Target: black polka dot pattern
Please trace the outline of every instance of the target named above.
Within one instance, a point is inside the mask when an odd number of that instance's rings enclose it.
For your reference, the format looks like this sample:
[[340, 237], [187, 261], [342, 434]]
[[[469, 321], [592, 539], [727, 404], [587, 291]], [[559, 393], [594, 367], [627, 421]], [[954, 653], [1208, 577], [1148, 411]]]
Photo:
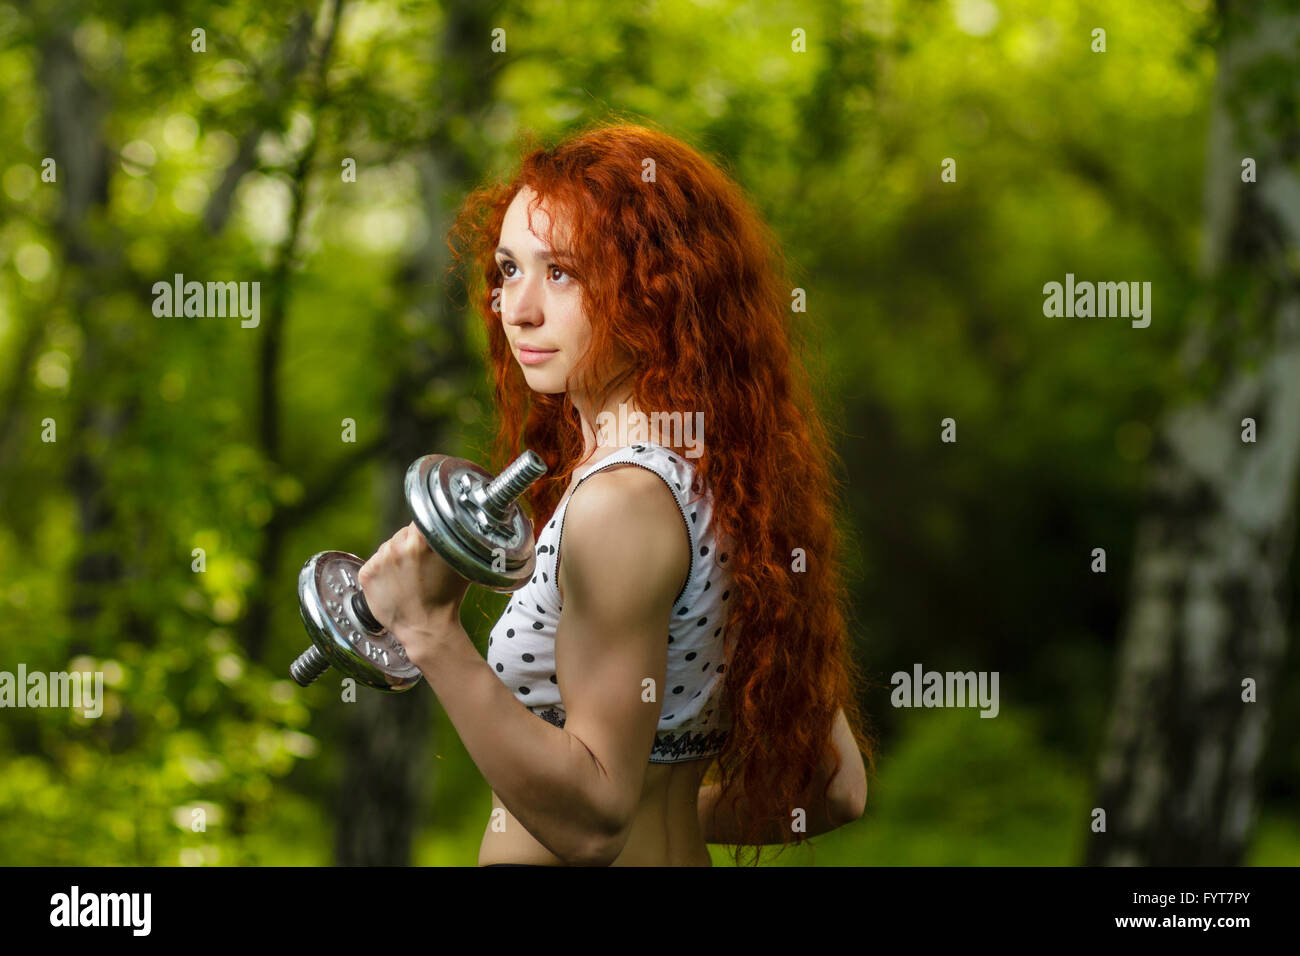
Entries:
[[[724, 665], [711, 663], [723, 657], [726, 613], [721, 603], [729, 599], [730, 570], [724, 567], [729, 555], [719, 550], [708, 499], [691, 463], [650, 442], [615, 452], [576, 479], [578, 484], [605, 463], [633, 462], [661, 476], [680, 507], [692, 546], [689, 577], [677, 597], [666, 637], [666, 692], [658, 706], [661, 714], [650, 757], [651, 763], [669, 763], [711, 756], [720, 753], [729, 729], [726, 711], [716, 706], [722, 698]], [[563, 610], [555, 575], [558, 547], [562, 539], [564, 510], [568, 494], [535, 545], [536, 567], [524, 586], [515, 592], [489, 636], [487, 658], [494, 672], [534, 714], [561, 728], [566, 719], [555, 670], [555, 634]], [[509, 644], [496, 643], [503, 633]]]

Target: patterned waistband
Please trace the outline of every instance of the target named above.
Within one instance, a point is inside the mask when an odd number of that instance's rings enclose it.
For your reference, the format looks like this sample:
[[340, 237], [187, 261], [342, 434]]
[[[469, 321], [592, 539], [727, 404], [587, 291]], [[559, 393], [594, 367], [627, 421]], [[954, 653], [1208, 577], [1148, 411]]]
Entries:
[[[656, 732], [650, 758], [651, 763], [669, 763], [712, 756], [720, 754], [728, 735], [728, 731], [715, 729], [710, 731], [671, 730]], [[531, 711], [537, 716], [558, 727], [563, 727], [567, 717], [555, 707], [549, 707], [544, 710]]]

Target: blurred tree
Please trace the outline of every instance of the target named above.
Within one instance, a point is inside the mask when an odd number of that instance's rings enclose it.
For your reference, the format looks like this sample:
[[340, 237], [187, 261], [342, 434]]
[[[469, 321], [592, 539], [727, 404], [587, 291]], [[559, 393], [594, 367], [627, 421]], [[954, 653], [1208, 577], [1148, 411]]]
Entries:
[[[1255, 822], [1255, 781], [1270, 715], [1283, 692], [1281, 681], [1300, 451], [1300, 291], [1293, 266], [1300, 243], [1300, 112], [1297, 107], [1300, 12], [1293, 3], [1218, 0], [1218, 73], [1213, 94], [1205, 189], [1207, 218], [1202, 263], [1209, 294], [1190, 327], [1181, 359], [1204, 396], [1173, 411], [1157, 434], [1140, 527], [1111, 722], [1102, 758], [1095, 806], [1106, 811], [1106, 830], [1088, 842], [1087, 863], [1115, 865], [1240, 865]], [[1246, 159], [1253, 160], [1259, 181], [1243, 172]], [[1256, 438], [1246, 443], [1247, 418]]]
[[[396, 314], [390, 334], [398, 337], [375, 374], [385, 385], [383, 433], [388, 437], [375, 483], [385, 538], [412, 521], [403, 490], [406, 468], [419, 456], [435, 452], [458, 455], [463, 442], [457, 428], [457, 405], [474, 391], [473, 379], [484, 374], [469, 345], [465, 323], [475, 321], [476, 312], [460, 310], [444, 284], [449, 256], [445, 238], [456, 211], [451, 204], [475, 185], [484, 165], [472, 134], [494, 102], [491, 31], [497, 5], [474, 0], [442, 0], [443, 19], [434, 56], [437, 73], [436, 99], [428, 107], [433, 123], [412, 158], [418, 169], [424, 219], [429, 224], [424, 245], [416, 248], [399, 273], [400, 293], [408, 308]], [[424, 684], [397, 697], [362, 690], [348, 732], [336, 841], [336, 862], [340, 865], [410, 865], [414, 835], [426, 803], [430, 772], [442, 772], [428, 757], [432, 692]]]
[[[121, 284], [123, 264], [116, 244], [93, 232], [96, 221], [102, 221], [108, 201], [109, 151], [104, 140], [104, 126], [113, 106], [88, 80], [72, 36], [76, 21], [52, 9], [37, 18], [36, 32], [40, 82], [45, 92], [45, 136], [59, 181], [64, 182], [63, 201], [52, 226], [59, 257], [67, 265], [62, 295], [82, 329], [86, 346], [82, 359], [86, 374], [78, 377], [58, 436], [61, 447], [68, 449], [68, 485], [76, 500], [78, 518], [77, 555], [72, 564], [70, 616], [82, 651], [111, 640], [115, 621], [98, 630], [105, 595], [119, 585], [126, 565], [110, 487], [105, 478], [105, 460], [115, 440], [128, 428], [139, 406], [138, 396], [101, 387], [112, 371], [129, 362], [129, 347], [122, 336], [105, 335], [106, 316], [89, 306], [100, 290]], [[146, 633], [150, 622], [138, 617], [137, 623]]]

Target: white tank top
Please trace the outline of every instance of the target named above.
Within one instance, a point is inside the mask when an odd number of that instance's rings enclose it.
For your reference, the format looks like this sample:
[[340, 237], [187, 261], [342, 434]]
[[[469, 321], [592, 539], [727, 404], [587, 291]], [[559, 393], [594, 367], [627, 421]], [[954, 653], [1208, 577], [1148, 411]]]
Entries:
[[[577, 469], [573, 493], [592, 474], [617, 464], [634, 464], [661, 476], [676, 500], [691, 543], [691, 560], [687, 579], [674, 604], [666, 642], [667, 666], [659, 721], [649, 762], [672, 763], [715, 756], [720, 753], [731, 723], [721, 692], [728, 657], [724, 657], [724, 623], [733, 583], [712, 524], [712, 495], [695, 479], [694, 466], [675, 451], [653, 443], [643, 442], [616, 450], [589, 467]], [[555, 576], [563, 522], [572, 492], [562, 502], [536, 541], [536, 574], [514, 594], [490, 633], [487, 660], [493, 671], [534, 714], [562, 728], [566, 718], [557, 683], [554, 644], [562, 604]]]

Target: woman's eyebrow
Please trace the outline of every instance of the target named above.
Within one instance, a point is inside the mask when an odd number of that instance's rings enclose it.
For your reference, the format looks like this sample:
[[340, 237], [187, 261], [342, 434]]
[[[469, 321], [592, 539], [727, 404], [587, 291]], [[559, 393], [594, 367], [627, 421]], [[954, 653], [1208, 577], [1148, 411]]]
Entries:
[[[540, 254], [535, 258], [542, 259], [553, 259], [556, 257], [567, 257], [570, 253], [566, 250], [559, 250], [559, 251], [543, 249]], [[517, 258], [512, 251], [502, 245], [496, 249], [496, 253], [504, 255], [511, 258]]]

